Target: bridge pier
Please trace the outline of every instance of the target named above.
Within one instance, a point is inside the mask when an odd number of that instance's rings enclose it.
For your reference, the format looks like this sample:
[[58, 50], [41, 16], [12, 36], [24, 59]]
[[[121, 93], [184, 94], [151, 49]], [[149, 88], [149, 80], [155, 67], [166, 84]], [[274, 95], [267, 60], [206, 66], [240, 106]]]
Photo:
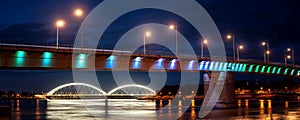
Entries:
[[[234, 73], [230, 72], [221, 72], [220, 75], [224, 74], [225, 79], [223, 88], [219, 98], [217, 101], [216, 105], [214, 107], [215, 109], [219, 109], [236, 108], [237, 106], [237, 105], [235, 101], [234, 83]], [[206, 96], [207, 92], [208, 91], [211, 80], [211, 74], [210, 72], [206, 72], [203, 74], [204, 86], [204, 96]], [[220, 85], [222, 83], [218, 83], [217, 81], [216, 85]]]

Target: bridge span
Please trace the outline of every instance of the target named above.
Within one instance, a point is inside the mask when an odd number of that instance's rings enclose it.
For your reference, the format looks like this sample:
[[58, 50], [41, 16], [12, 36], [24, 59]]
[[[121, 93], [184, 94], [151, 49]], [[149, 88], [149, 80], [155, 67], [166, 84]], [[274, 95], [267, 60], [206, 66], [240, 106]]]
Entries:
[[[256, 60], [243, 60], [235, 61], [231, 60], [225, 61], [212, 61], [208, 58], [201, 58], [199, 57], [195, 59], [189, 56], [182, 56], [178, 58], [169, 54], [160, 53], [154, 54], [132, 54], [132, 51], [125, 51], [94, 49], [87, 49], [62, 47], [58, 49], [54, 47], [27, 45], [22, 45], [4, 44], [0, 46], [0, 69], [37, 70], [69, 70], [73, 69], [86, 70], [93, 68], [97, 70], [120, 70], [143, 71], [157, 71], [166, 70], [170, 72], [175, 71], [185, 71], [189, 72], [198, 71], [226, 71], [246, 73], [289, 76], [299, 78], [300, 76], [300, 66], [294, 66], [278, 63], [266, 63]], [[96, 51], [94, 56], [92, 51]], [[75, 57], [72, 57], [74, 53]]]

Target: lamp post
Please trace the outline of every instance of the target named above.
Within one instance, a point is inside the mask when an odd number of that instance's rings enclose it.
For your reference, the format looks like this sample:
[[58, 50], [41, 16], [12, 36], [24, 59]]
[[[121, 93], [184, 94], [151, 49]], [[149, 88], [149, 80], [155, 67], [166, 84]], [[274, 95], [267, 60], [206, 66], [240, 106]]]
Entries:
[[296, 64], [294, 63], [295, 59], [294, 54], [294, 49], [292, 48], [287, 48], [287, 52], [291, 52], [292, 65]]
[[285, 58], [285, 65], [287, 65], [287, 59], [291, 59], [291, 56], [289, 55], [288, 54]]
[[175, 30], [175, 39], [176, 53], [175, 53], [177, 57], [178, 53], [178, 30], [177, 25], [171, 25], [168, 27], [172, 30]]
[[227, 35], [227, 39], [232, 39], [232, 43], [233, 51], [233, 57], [235, 61], [235, 37], [232, 35]]
[[239, 51], [240, 50], [241, 50], [245, 47], [243, 45], [239, 45], [241, 46], [237, 47], [237, 58], [238, 62], [240, 58]]
[[[83, 10], [78, 8], [78, 9], [76, 9], [74, 10], [74, 16], [76, 16], [76, 17], [82, 17], [84, 14]], [[82, 28], [82, 31], [81, 31], [81, 48], [83, 48], [84, 33]], [[81, 27], [84, 28], [83, 26]], [[83, 25], [83, 24], [82, 24]]]
[[146, 38], [151, 36], [151, 32], [147, 31], [144, 35], [144, 55], [146, 55]]
[[203, 39], [201, 43], [201, 58], [205, 57], [204, 56], [204, 44], [207, 45], [208, 43], [209, 42], [205, 39]]
[[264, 50], [264, 60], [265, 64], [267, 62], [269, 62], [269, 60], [270, 50], [268, 41], [266, 42], [262, 42], [262, 46], [266, 46]]
[[58, 49], [59, 45], [58, 41], [59, 39], [59, 28], [63, 27], [65, 24], [66, 23], [62, 20], [58, 20], [56, 23], [57, 30], [57, 34], [56, 39], [57, 37], [56, 42], [56, 49]]

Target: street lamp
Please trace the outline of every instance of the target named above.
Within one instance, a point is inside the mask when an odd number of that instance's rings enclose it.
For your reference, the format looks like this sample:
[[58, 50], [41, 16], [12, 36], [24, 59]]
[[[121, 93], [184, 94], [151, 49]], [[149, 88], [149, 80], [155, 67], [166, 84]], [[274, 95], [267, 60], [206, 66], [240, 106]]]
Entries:
[[232, 43], [233, 45], [232, 44], [233, 50], [233, 57], [235, 61], [235, 37], [232, 35], [227, 35], [227, 39], [232, 39]]
[[290, 56], [292, 60], [292, 65], [294, 65], [295, 58], [294, 55], [294, 49], [292, 48], [287, 48], [287, 52], [291, 52], [291, 56]]
[[287, 65], [287, 59], [291, 59], [291, 56], [289, 55], [288, 54], [285, 58], [285, 65]]
[[151, 32], [147, 31], [144, 35], [144, 56], [146, 53], [146, 38], [151, 36]]
[[171, 25], [170, 24], [169, 29], [174, 30], [175, 30], [175, 35], [176, 39], [175, 37], [176, 42], [175, 40], [176, 44], [175, 42], [176, 48], [176, 57], [178, 54], [178, 32], [177, 34], [178, 30], [178, 29], [176, 25]]
[[266, 42], [262, 42], [262, 46], [266, 46], [266, 48], [264, 50], [264, 60], [265, 64], [267, 62], [269, 62], [269, 58], [270, 50], [268, 41]]
[[[82, 17], [84, 15], [84, 11], [83, 10], [78, 8], [79, 9], [75, 9], [74, 12], [74, 16], [78, 17]], [[83, 30], [82, 28], [81, 35], [81, 48], [83, 48], [83, 44], [84, 36]], [[83, 24], [82, 23], [82, 25], [83, 25]], [[83, 26], [82, 27], [83, 29]]]
[[208, 44], [208, 40], [204, 39], [203, 38], [201, 45], [201, 58], [205, 57], [204, 56], [204, 44], [207, 45]]
[[237, 47], [237, 59], [239, 62], [239, 58], [240, 54], [239, 56], [239, 50], [241, 50], [245, 47], [243, 45], [239, 45], [241, 46]]
[[56, 49], [58, 49], [58, 45], [59, 33], [59, 28], [63, 27], [65, 24], [66, 23], [62, 20], [58, 20], [56, 23], [57, 30], [57, 34], [56, 45]]

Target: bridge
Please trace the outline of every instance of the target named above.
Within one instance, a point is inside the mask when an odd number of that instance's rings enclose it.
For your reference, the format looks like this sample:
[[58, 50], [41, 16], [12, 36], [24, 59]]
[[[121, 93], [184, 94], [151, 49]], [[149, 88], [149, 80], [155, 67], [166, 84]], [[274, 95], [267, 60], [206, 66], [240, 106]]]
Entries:
[[[4, 44], [0, 48], [0, 69], [17, 69], [24, 70], [28, 69], [33, 70], [69, 70], [74, 69], [87, 70], [94, 68], [97, 70], [122, 70], [143, 71], [149, 71], [154, 65], [153, 71], [159, 71], [164, 69], [170, 72], [175, 71], [227, 71], [244, 73], [248, 73], [272, 75], [279, 75], [300, 78], [300, 66], [286, 65], [282, 63], [265, 63], [258, 60], [243, 60], [235, 61], [231, 60], [225, 61], [212, 61], [208, 58], [193, 58], [189, 56], [180, 56], [183, 58], [179, 58], [163, 53], [159, 53], [150, 55], [136, 54], [132, 54], [132, 51], [122, 51], [98, 49], [87, 49], [62, 47], [59, 49], [55, 49], [55, 47], [47, 46], [24, 45]], [[92, 51], [96, 51], [95, 56], [91, 55]], [[72, 57], [74, 53], [77, 57]], [[129, 61], [123, 61], [128, 59]], [[179, 60], [181, 64], [179, 66]]]
[[[257, 74], [283, 76], [298, 78], [300, 77], [300, 66], [294, 65], [287, 65], [282, 63], [262, 62], [258, 60], [251, 60], [241, 59], [237, 61], [228, 59], [227, 61], [213, 61], [208, 58], [195, 57], [187, 56], [189, 55], [176, 57], [171, 54], [169, 54], [158, 52], [155, 54], [133, 54], [133, 51], [110, 50], [100, 49], [61, 47], [59, 49], [49, 46], [26, 45], [4, 44], [0, 45], [0, 69], [25, 70], [95, 70], [106, 71], [117, 70], [127, 70], [139, 72], [144, 71], [161, 71], [176, 72], [180, 71], [193, 72], [203, 71], [204, 87], [204, 94], [210, 89], [211, 79], [210, 71], [215, 71], [225, 78], [224, 87], [217, 105], [220, 105], [217, 107], [230, 107], [234, 102], [234, 73]], [[98, 90], [99, 94], [106, 95], [111, 95], [114, 91], [107, 94]], [[75, 97], [78, 97], [78, 93], [76, 93]], [[81, 96], [86, 96], [82, 92]], [[47, 96], [53, 95], [52, 93]]]
[[46, 96], [44, 97], [48, 99], [48, 100], [59, 99], [104, 99], [108, 98], [113, 99], [128, 99], [144, 97], [152, 96], [157, 95], [155, 91], [145, 86], [133, 84], [125, 85], [117, 87], [113, 89], [107, 93], [101, 89], [95, 86], [89, 84], [83, 83], [69, 83], [57, 87], [48, 92]]

